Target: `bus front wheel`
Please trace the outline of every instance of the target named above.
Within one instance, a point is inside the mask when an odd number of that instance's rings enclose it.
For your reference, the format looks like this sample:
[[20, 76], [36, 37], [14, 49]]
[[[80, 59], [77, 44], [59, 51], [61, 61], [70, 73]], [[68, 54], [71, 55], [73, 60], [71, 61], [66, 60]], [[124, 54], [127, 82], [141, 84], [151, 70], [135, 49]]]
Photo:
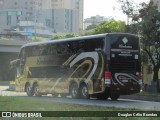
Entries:
[[27, 96], [33, 96], [34, 94], [34, 93], [30, 84], [27, 84], [26, 86], [26, 90]]
[[70, 88], [70, 93], [73, 99], [74, 98], [75, 100], [75, 98], [79, 98], [79, 94], [78, 85], [75, 83], [73, 83]]
[[39, 93], [39, 88], [38, 84], [35, 84], [33, 87], [35, 95], [35, 96], [40, 97], [41, 95], [40, 91]]

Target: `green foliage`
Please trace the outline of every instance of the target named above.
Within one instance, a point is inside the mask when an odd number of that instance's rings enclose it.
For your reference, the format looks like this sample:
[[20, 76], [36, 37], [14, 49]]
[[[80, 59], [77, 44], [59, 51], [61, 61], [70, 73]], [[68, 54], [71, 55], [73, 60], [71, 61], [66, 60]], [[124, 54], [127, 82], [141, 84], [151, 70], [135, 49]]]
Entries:
[[74, 33], [69, 33], [65, 35], [65, 38], [77, 37], [80, 36]]
[[149, 58], [146, 52], [142, 49], [141, 51], [141, 55], [142, 65], [144, 64], [148, 64], [149, 62]]
[[[95, 116], [102, 112], [106, 112], [106, 116], [109, 112], [114, 112], [112, 113], [119, 111], [119, 113], [123, 112], [123, 111], [127, 113], [126, 111], [130, 112], [137, 113], [137, 111], [141, 112], [141, 110], [128, 108], [123, 108], [107, 107], [101, 106], [83, 105], [70, 104], [59, 102], [54, 102], [47, 100], [45, 101], [37, 99], [30, 97], [20, 97], [0, 96], [0, 101], [1, 111], [23, 111], [21, 112], [28, 111], [37, 111], [41, 112], [46, 111], [53, 111], [53, 115], [58, 115], [59, 112], [64, 112], [64, 114], [64, 116], [66, 115], [67, 116], [68, 113], [65, 113], [66, 112], [71, 112], [70, 114], [72, 114], [74, 112], [78, 112], [82, 113], [86, 112], [87, 115], [87, 111], [89, 112], [93, 111], [95, 113], [96, 111], [96, 114], [93, 114], [93, 116]], [[116, 117], [118, 116], [112, 117], [84, 117], [84, 114], [82, 114], [82, 117], [75, 117], [73, 114], [73, 117], [64, 117], [63, 116], [55, 117], [46, 117], [46, 118], [42, 116], [44, 118], [32, 118], [32, 120], [153, 120], [151, 119], [157, 120], [160, 118], [158, 117]], [[21, 118], [16, 117], [11, 119], [15, 120], [28, 120], [28, 118], [22, 118]], [[9, 120], [9, 118], [5, 118], [2, 120]]]
[[[145, 46], [148, 46], [155, 45], [156, 41], [157, 41], [157, 37], [158, 31], [160, 27], [160, 12], [158, 12], [158, 10], [156, 6], [155, 7], [151, 1], [149, 4], [144, 3], [146, 2], [141, 3], [139, 7], [140, 9], [138, 10], [134, 8], [132, 0], [129, 3], [129, 0], [117, 0], [122, 4], [121, 7], [122, 11], [127, 15], [131, 15], [128, 17], [131, 17], [134, 23], [131, 24], [126, 26], [126, 31], [130, 31], [132, 33], [140, 33], [142, 39]], [[136, 11], [138, 12], [135, 12]]]
[[94, 26], [90, 26], [90, 28], [88, 25], [88, 29], [87, 29], [81, 33], [82, 36], [87, 35], [91, 35], [104, 33], [119, 32], [124, 32], [125, 30], [125, 22], [123, 21], [117, 21], [113, 19], [108, 19], [110, 20], [104, 21], [95, 27], [95, 24]]
[[134, 11], [134, 5], [133, 0], [117, 0], [120, 4], [121, 2], [121, 8], [124, 14], [126, 14], [128, 16], [132, 15]]
[[61, 39], [65, 38], [65, 36], [61, 34], [59, 34], [55, 35], [52, 39], [53, 40], [57, 39]]
[[104, 21], [97, 26], [95, 30], [95, 32], [96, 34], [105, 33], [120, 32], [124, 32], [125, 28], [125, 22], [123, 21], [117, 21], [113, 19], [106, 21]]
[[29, 98], [12, 97], [0, 96], [0, 104], [1, 108], [0, 110], [7, 111], [16, 111], [21, 109], [19, 108], [22, 108], [21, 111], [108, 111], [126, 110], [128, 111], [135, 110], [137, 109], [127, 108], [123, 108], [107, 107], [94, 106], [82, 105], [70, 104], [58, 102], [48, 102], [36, 99]]
[[139, 33], [141, 34], [144, 46], [144, 50], [148, 55], [151, 61], [154, 68], [152, 69], [154, 70], [153, 81], [157, 83], [157, 92], [160, 92], [160, 88], [159, 83], [158, 73], [160, 66], [160, 44], [158, 40], [158, 31], [160, 27], [160, 14], [156, 6], [155, 7], [151, 1], [148, 5], [144, 3], [142, 5], [142, 9], [139, 10], [139, 19], [142, 19], [140, 23], [140, 29]]
[[45, 41], [45, 38], [41, 37], [32, 37], [31, 40], [31, 42], [41, 42]]
[[134, 24], [126, 25], [125, 28], [125, 32], [128, 33], [137, 34], [139, 30], [139, 23], [132, 23]]
[[69, 33], [65, 35], [63, 34], [58, 34], [53, 37], [52, 40], [61, 39], [74, 37], [76, 37], [80, 36], [74, 33]]
[[92, 30], [85, 30], [79, 35], [83, 36], [96, 34], [95, 33], [95, 29], [90, 29]]
[[143, 3], [142, 6], [143, 8], [139, 10], [139, 19], [143, 19], [142, 20], [140, 23], [140, 30], [139, 32], [141, 33], [143, 41], [144, 41], [145, 46], [149, 46], [153, 45], [154, 46], [156, 44], [158, 31], [160, 27], [160, 13], [158, 11], [157, 7], [155, 6], [151, 3], [147, 5], [148, 4]]
[[91, 30], [96, 28], [98, 26], [96, 24], [92, 24], [88, 26], [85, 30]]

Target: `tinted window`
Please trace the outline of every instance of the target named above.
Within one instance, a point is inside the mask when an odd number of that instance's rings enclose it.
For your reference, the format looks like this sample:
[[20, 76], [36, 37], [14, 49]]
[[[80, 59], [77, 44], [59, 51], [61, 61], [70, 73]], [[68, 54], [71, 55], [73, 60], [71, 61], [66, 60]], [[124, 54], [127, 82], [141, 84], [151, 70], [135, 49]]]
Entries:
[[85, 46], [88, 52], [89, 51], [99, 51], [103, 50], [104, 42], [104, 38], [95, 38], [97, 39], [87, 40], [86, 41], [86, 46]]
[[74, 41], [68, 42], [69, 46], [69, 49], [73, 52], [71, 53], [83, 52], [87, 52], [98, 51], [103, 50], [104, 46], [104, 38], [95, 38], [93, 39], [88, 39], [84, 40]]
[[59, 55], [65, 54], [63, 55], [70, 54], [71, 52], [69, 48], [67, 43], [65, 42], [62, 43], [50, 44], [46, 45], [36, 46], [28, 47], [26, 51], [28, 53], [26, 53], [28, 57], [31, 56], [38, 56], [53, 55], [57, 55], [61, 54]]
[[111, 48], [114, 49], [139, 49], [139, 40], [137, 36], [132, 35], [128, 35], [122, 34], [118, 35], [112, 34], [114, 35], [109, 35], [111, 42]]
[[61, 70], [63, 69], [58, 66], [49, 66], [47, 67], [33, 67], [29, 68], [29, 71], [28, 78], [56, 78], [64, 76], [67, 72], [66, 70], [65, 72]]

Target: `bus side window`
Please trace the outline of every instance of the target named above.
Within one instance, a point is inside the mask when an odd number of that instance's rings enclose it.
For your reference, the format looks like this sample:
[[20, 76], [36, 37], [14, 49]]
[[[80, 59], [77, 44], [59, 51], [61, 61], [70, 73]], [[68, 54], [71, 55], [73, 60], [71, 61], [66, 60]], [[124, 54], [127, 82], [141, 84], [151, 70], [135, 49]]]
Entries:
[[56, 49], [54, 48], [56, 48], [55, 44], [52, 44], [48, 46], [48, 55], [56, 55], [57, 53]]
[[58, 54], [63, 54], [63, 48], [62, 43], [60, 44], [56, 44], [57, 55]]
[[44, 52], [44, 46], [40, 46], [39, 49], [39, 56], [42, 56]]
[[67, 54], [71, 54], [72, 53], [70, 49], [69, 48], [69, 44], [67, 43], [60, 43], [56, 45], [57, 54], [66, 55]]
[[29, 56], [38, 56], [39, 52], [38, 48], [36, 47], [31, 48], [33, 49], [32, 52], [30, 52], [31, 55]]
[[78, 44], [77, 48], [78, 48], [77, 52], [80, 53], [87, 51], [85, 49], [85, 41], [83, 40], [84, 41], [79, 41]]
[[72, 52], [70, 53], [76, 53], [74, 51], [73, 44], [74, 42], [73, 41], [69, 41], [67, 46], [69, 50], [70, 51]]
[[81, 40], [82, 41], [72, 41], [68, 42], [67, 46], [68, 52], [72, 54], [84, 52], [85, 51], [84, 46], [85, 42]]
[[95, 51], [99, 51], [103, 50], [104, 46], [103, 48], [104, 44], [104, 42], [103, 38], [94, 39], [96, 38], [92, 39], [91, 41], [91, 39], [87, 40], [86, 39], [85, 48], [87, 52]]

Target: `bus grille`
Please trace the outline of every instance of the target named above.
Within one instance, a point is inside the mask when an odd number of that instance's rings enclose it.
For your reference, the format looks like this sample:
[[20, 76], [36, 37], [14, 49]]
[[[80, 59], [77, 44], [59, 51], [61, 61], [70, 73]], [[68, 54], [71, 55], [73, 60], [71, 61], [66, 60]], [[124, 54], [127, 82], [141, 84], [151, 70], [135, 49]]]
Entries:
[[110, 67], [112, 71], [120, 72], [125, 71], [132, 72], [130, 71], [135, 71], [136, 70], [136, 66], [135, 61], [127, 61], [115, 60], [111, 60], [111, 67]]

